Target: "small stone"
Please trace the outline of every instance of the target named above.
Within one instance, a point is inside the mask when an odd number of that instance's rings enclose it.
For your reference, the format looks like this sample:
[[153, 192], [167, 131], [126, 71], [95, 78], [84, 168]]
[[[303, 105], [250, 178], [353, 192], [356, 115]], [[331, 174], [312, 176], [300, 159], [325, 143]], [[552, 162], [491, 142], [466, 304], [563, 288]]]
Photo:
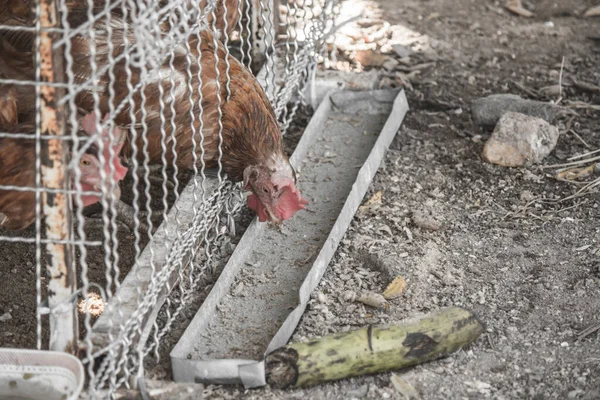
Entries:
[[407, 381], [396, 374], [392, 373], [390, 381], [395, 390], [405, 399], [419, 399], [421, 398], [418, 392], [414, 387], [414, 386]]
[[443, 226], [441, 222], [435, 218], [435, 216], [422, 210], [418, 210], [413, 212], [412, 218], [412, 222], [417, 226], [422, 229], [432, 231], [436, 231], [441, 230]]
[[563, 348], [569, 347], [569, 346], [568, 342], [563, 342], [560, 344], [561, 347], [565, 347]]
[[399, 63], [396, 59], [390, 58], [388, 58], [382, 65], [383, 68], [389, 71], [390, 71], [394, 70]]
[[368, 385], [363, 385], [355, 390], [351, 390], [347, 392], [347, 397], [352, 397], [361, 398], [366, 396], [369, 388]]
[[387, 311], [388, 304], [384, 296], [378, 293], [370, 292], [365, 292], [355, 300], [371, 307], [379, 309], [386, 309]]
[[403, 58], [407, 57], [413, 54], [413, 50], [409, 47], [404, 45], [399, 44], [395, 44], [391, 46], [393, 51], [398, 57]]
[[326, 295], [324, 293], [320, 292], [317, 294], [317, 298], [320, 303], [326, 303], [327, 299]]
[[486, 301], [484, 292], [482, 291], [478, 291], [480, 292], [477, 292], [478, 299], [478, 303], [481, 304], [485, 304]]
[[517, 95], [509, 94], [494, 94], [486, 97], [474, 100], [471, 105], [472, 116], [474, 123], [484, 128], [489, 129], [493, 128], [498, 122], [502, 116], [508, 112], [516, 112], [530, 116], [540, 118], [552, 124], [561, 107], [544, 102], [524, 99]]
[[5, 322], [11, 320], [13, 318], [11, 314], [8, 312], [7, 312], [0, 316], [0, 322]]
[[239, 283], [233, 291], [233, 295], [236, 296], [241, 296], [244, 292], [244, 282], [239, 282]]
[[529, 202], [535, 199], [535, 197], [531, 191], [525, 190], [520, 194], [520, 198], [522, 201]]
[[352, 302], [356, 299], [356, 295], [354, 292], [350, 291], [345, 291], [343, 295], [343, 299], [348, 302]]
[[549, 85], [551, 86], [546, 86], [539, 89], [539, 93], [545, 96], [558, 96], [560, 95], [562, 91], [562, 87], [559, 85]]
[[569, 399], [574, 399], [578, 397], [579, 395], [583, 393], [581, 390], [575, 389], [577, 390], [570, 391], [567, 396], [568, 396]]
[[517, 167], [539, 162], [549, 155], [557, 144], [559, 133], [558, 129], [541, 119], [514, 112], [509, 112], [502, 116], [490, 138], [485, 145], [482, 156], [484, 160], [490, 163], [510, 167]]

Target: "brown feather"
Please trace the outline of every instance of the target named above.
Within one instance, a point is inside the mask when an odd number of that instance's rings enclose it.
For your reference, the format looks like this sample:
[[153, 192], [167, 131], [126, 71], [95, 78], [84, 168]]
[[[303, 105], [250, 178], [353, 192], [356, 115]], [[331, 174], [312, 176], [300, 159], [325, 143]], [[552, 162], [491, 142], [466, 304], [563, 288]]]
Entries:
[[[28, 139], [0, 138], [0, 186], [8, 185], [26, 187], [35, 187], [35, 138]], [[36, 200], [34, 191], [24, 191], [4, 190], [0, 189], [0, 226], [13, 230], [23, 229], [30, 225], [35, 219], [35, 208]], [[19, 127], [17, 131], [14, 127], [4, 127], [1, 129], [11, 132], [22, 132], [23, 127]]]

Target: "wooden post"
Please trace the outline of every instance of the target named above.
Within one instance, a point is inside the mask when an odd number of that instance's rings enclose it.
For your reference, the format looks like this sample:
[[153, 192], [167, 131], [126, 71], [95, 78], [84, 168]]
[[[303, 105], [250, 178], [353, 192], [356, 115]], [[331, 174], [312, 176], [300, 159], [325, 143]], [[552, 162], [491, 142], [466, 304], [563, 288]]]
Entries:
[[[47, 243], [48, 302], [51, 310], [50, 317], [50, 350], [61, 351], [75, 354], [77, 350], [78, 326], [76, 308], [72, 298], [76, 284], [73, 248], [71, 241], [71, 212], [69, 195], [65, 192], [51, 192], [43, 191], [42, 197]], [[66, 142], [58, 137], [64, 135], [64, 118], [63, 107], [58, 104], [64, 90], [48, 85], [41, 85], [39, 91], [40, 101], [41, 135], [56, 136], [57, 139], [42, 140], [42, 150], [41, 171], [43, 188], [53, 190], [64, 190], [69, 188], [67, 168], [67, 160], [68, 148]], [[39, 51], [40, 81], [50, 83], [64, 82], [64, 74], [62, 52], [58, 49], [53, 50], [53, 44], [56, 34], [47, 32], [47, 28], [59, 27], [57, 8], [54, 0], [41, 0], [39, 22], [40, 26]]]
[[252, 44], [251, 53], [254, 66], [253, 71], [259, 71], [265, 59], [266, 49], [265, 28], [262, 22], [260, 0], [252, 0], [250, 13], [251, 21], [251, 46]]

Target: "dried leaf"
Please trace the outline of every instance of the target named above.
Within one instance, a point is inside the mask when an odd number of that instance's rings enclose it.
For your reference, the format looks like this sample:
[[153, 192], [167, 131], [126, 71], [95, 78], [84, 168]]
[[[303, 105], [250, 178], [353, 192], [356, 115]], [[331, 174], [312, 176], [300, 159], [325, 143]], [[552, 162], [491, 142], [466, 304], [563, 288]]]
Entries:
[[366, 67], [380, 67], [387, 61], [388, 57], [374, 50], [370, 49], [363, 50], [356, 50], [355, 59], [361, 64]]
[[421, 398], [419, 394], [415, 388], [408, 382], [396, 374], [392, 373], [391, 379], [390, 380], [395, 390], [407, 400], [414, 399], [416, 400]]
[[412, 221], [414, 224], [422, 229], [433, 231], [439, 231], [443, 226], [441, 222], [437, 220], [434, 216], [428, 213], [423, 210], [417, 210], [413, 212]]
[[581, 167], [573, 168], [557, 173], [555, 177], [560, 180], [580, 180], [586, 178], [590, 176], [595, 172], [597, 164], [593, 164], [586, 167]]
[[533, 17], [534, 14], [528, 10], [527, 10], [521, 6], [520, 2], [512, 1], [508, 1], [505, 7], [510, 11], [517, 15], [528, 18]]
[[405, 290], [407, 286], [407, 282], [402, 276], [398, 276], [389, 284], [383, 293], [383, 297], [388, 300], [394, 299], [401, 296]]
[[378, 190], [372, 197], [366, 201], [364, 205], [359, 207], [359, 211], [363, 212], [375, 206], [378, 206], [382, 204], [382, 190]]
[[387, 309], [388, 305], [387, 301], [381, 294], [372, 292], [364, 292], [361, 296], [357, 298], [357, 301], [372, 307], [380, 309]]
[[575, 248], [574, 251], [579, 252], [585, 251], [586, 250], [592, 246], [590, 245], [585, 245], [578, 248]]
[[600, 16], [600, 6], [596, 6], [589, 9], [585, 12], [584, 17], [589, 17]]

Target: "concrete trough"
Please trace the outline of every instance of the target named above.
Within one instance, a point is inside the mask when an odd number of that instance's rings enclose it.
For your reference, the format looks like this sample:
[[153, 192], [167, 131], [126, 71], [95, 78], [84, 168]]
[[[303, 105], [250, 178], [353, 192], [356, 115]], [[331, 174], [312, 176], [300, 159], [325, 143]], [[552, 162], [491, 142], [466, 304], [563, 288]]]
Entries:
[[262, 386], [266, 384], [263, 360], [265, 355], [287, 343], [302, 316], [312, 291], [316, 288], [359, 206], [389, 146], [399, 129], [408, 109], [407, 100], [402, 90], [356, 92], [340, 91], [328, 94], [321, 103], [305, 131], [291, 159], [299, 174], [299, 188], [310, 203], [307, 211], [302, 211], [278, 228], [254, 220], [244, 235], [209, 295], [176, 346], [170, 354], [175, 381], [227, 384], [242, 384], [248, 388]]

